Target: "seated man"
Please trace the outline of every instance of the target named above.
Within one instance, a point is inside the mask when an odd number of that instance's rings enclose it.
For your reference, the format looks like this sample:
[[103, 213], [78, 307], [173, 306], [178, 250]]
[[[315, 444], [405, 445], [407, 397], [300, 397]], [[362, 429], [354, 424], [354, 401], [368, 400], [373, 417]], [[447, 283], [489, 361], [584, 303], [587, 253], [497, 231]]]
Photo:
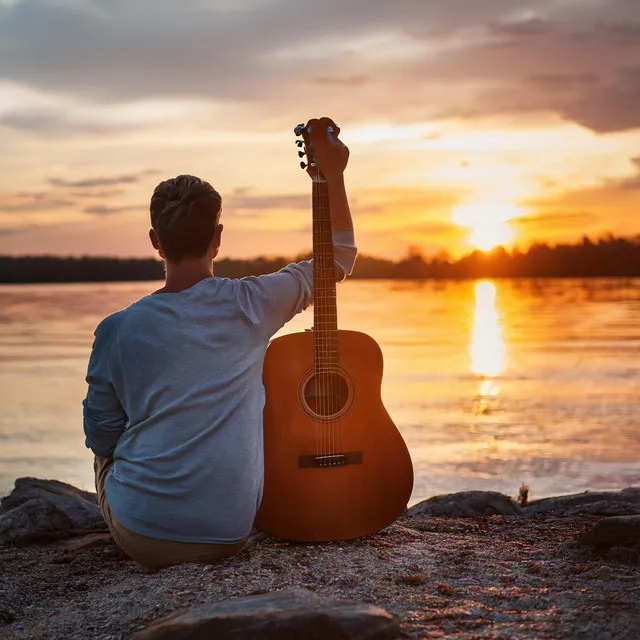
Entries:
[[[214, 277], [212, 265], [221, 243], [221, 197], [211, 185], [193, 176], [182, 175], [158, 184], [151, 199], [151, 241], [166, 263], [166, 284], [162, 288], [103, 320], [97, 328], [87, 373], [88, 391], [83, 404], [86, 444], [95, 454], [96, 485], [101, 511], [117, 544], [136, 562], [155, 568], [186, 562], [207, 562], [234, 554], [244, 546], [261, 500], [263, 476], [262, 412], [265, 400], [261, 371], [269, 338], [313, 301], [313, 277], [311, 260], [289, 265], [277, 273], [234, 280]], [[348, 159], [348, 149], [339, 142], [315, 159], [328, 183], [337, 281], [351, 272], [356, 255], [351, 218], [342, 175]]]

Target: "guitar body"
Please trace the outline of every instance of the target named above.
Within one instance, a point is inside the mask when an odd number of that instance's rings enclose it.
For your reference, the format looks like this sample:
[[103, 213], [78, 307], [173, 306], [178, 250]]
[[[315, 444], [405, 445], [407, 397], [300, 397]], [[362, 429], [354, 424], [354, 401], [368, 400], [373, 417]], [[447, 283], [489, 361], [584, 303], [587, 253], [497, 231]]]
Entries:
[[339, 330], [337, 336], [339, 359], [323, 377], [314, 366], [314, 331], [287, 335], [273, 340], [267, 349], [263, 377], [266, 390], [266, 403], [264, 411], [264, 440], [265, 470], [263, 499], [255, 521], [256, 527], [275, 536], [291, 540], [315, 542], [355, 538], [375, 532], [387, 526], [403, 513], [412, 491], [413, 469], [406, 445], [383, 405], [380, 395], [383, 365], [381, 350], [372, 338], [360, 332]]

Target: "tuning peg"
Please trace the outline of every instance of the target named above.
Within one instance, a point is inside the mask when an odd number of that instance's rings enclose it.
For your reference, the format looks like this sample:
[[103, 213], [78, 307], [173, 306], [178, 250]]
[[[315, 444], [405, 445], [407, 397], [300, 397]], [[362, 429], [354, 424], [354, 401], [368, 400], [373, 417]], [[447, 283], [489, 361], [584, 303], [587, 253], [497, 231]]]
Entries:
[[296, 144], [298, 147], [302, 147], [304, 143], [303, 140], [298, 140], [297, 139]]
[[298, 155], [301, 159], [302, 158], [306, 155], [304, 151], [298, 151]]
[[305, 127], [305, 123], [301, 123], [294, 128], [294, 132], [296, 136], [300, 136]]
[[307, 167], [307, 164], [303, 161], [300, 162], [300, 166], [303, 170], [304, 169]]

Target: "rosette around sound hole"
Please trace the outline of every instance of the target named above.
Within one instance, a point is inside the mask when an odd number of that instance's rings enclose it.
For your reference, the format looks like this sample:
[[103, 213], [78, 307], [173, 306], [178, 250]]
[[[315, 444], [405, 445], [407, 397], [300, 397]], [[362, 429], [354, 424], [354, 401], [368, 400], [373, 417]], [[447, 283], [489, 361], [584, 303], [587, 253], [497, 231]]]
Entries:
[[341, 373], [334, 371], [317, 373], [310, 376], [303, 387], [303, 396], [306, 407], [311, 413], [324, 418], [333, 416], [342, 412], [349, 401], [349, 384]]

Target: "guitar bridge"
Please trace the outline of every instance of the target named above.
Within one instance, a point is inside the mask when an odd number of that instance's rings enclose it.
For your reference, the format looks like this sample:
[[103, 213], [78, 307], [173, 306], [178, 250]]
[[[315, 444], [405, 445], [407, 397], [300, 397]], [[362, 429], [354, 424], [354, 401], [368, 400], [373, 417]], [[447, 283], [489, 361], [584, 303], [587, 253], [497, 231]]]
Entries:
[[352, 452], [338, 453], [311, 455], [303, 455], [299, 456], [299, 468], [326, 468], [344, 466], [351, 464], [361, 464], [363, 461], [363, 453], [360, 451], [354, 451]]

